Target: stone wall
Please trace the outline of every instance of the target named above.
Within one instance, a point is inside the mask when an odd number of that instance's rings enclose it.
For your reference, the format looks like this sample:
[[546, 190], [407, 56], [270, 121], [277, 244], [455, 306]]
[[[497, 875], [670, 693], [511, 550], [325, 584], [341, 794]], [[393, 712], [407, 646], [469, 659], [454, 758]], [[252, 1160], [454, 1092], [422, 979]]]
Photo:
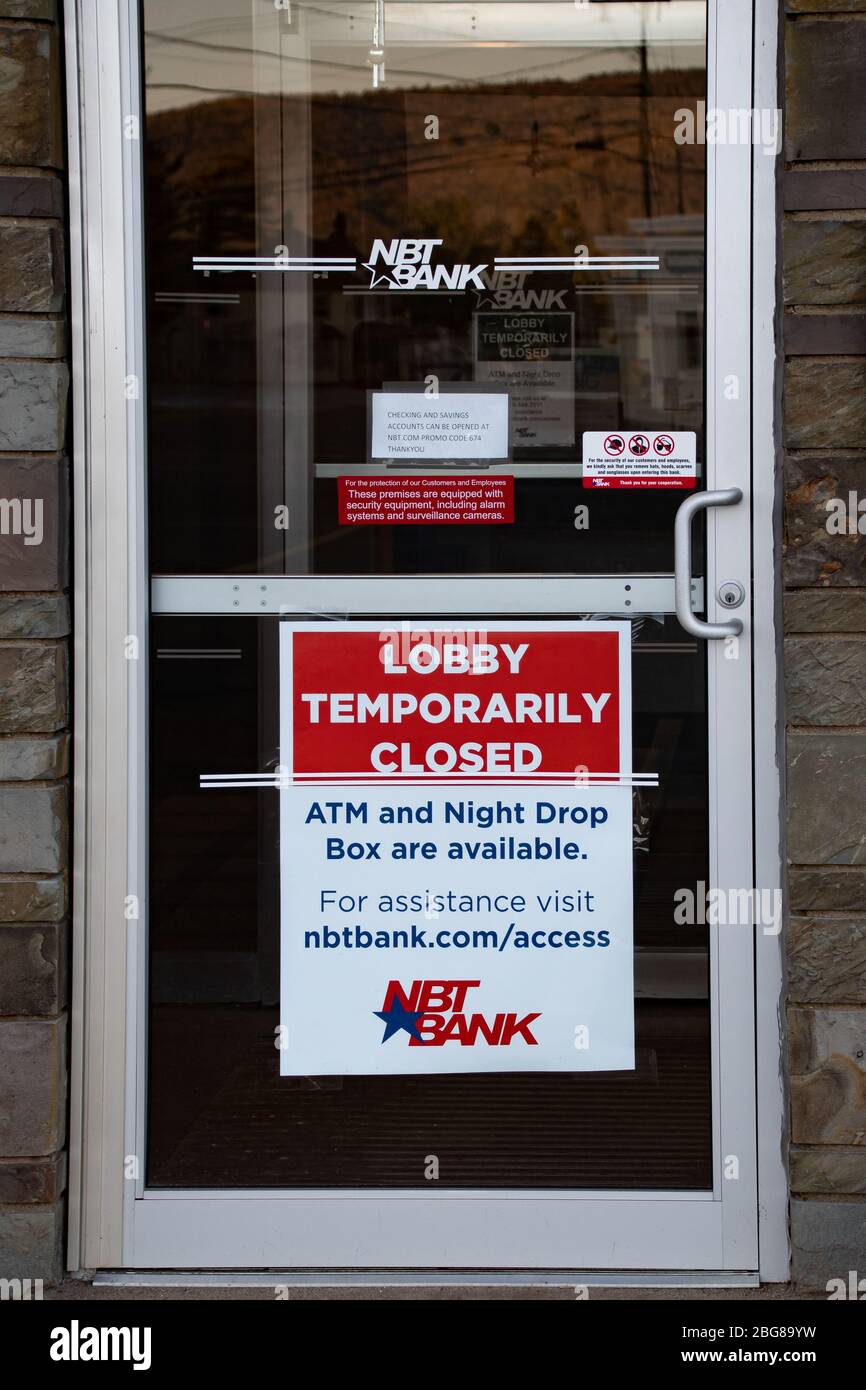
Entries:
[[64, 454], [68, 385], [65, 272], [62, 101], [60, 42], [54, 0], [0, 0], [0, 1277], [56, 1278], [62, 1267], [63, 1193], [65, 1183], [67, 982], [66, 975], [68, 735], [68, 463]]
[[[786, 539], [784, 567], [789, 891], [788, 982], [793, 1270], [796, 1281], [817, 1287], [853, 1268], [866, 1275], [866, 150], [866, 0], [788, 0], [785, 19], [786, 165], [782, 180], [784, 344], [783, 440], [785, 447]], [[854, 524], [832, 520], [853, 504]], [[857, 530], [857, 500], [863, 508]]]

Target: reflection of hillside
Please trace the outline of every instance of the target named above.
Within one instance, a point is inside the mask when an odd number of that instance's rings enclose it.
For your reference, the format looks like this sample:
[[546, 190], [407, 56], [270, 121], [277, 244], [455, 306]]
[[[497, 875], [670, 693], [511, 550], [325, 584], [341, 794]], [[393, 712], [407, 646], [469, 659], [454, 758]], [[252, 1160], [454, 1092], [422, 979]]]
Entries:
[[[297, 104], [310, 100], [314, 180], [313, 231], [318, 245], [332, 244], [336, 226], [343, 245], [365, 252], [373, 236], [443, 236], [456, 257], [496, 252], [556, 253], [578, 242], [621, 232], [633, 217], [703, 213], [703, 148], [673, 143], [674, 112], [703, 96], [704, 73], [693, 70], [652, 73], [649, 98], [642, 101], [634, 74], [608, 74], [573, 83], [558, 81], [407, 91], [383, 89], [349, 97], [277, 98], [228, 97], [155, 114], [147, 122], [148, 210], [158, 234], [151, 242], [152, 267], [161, 277], [188, 271], [191, 254], [251, 254], [256, 251], [255, 132], [271, 146], [282, 114], [285, 129], [295, 129]], [[277, 192], [281, 173], [275, 159], [260, 174], [259, 197]], [[432, 111], [439, 117], [439, 140], [424, 139], [425, 117]], [[290, 227], [293, 174], [288, 171], [284, 190]]]
[[215, 243], [226, 254], [245, 254], [253, 242], [255, 209], [254, 186], [253, 99], [233, 97], [168, 111], [148, 118], [146, 134], [146, 169], [148, 214], [153, 230], [150, 245], [152, 264], [160, 270], [177, 263], [176, 254], [182, 247], [184, 254]]

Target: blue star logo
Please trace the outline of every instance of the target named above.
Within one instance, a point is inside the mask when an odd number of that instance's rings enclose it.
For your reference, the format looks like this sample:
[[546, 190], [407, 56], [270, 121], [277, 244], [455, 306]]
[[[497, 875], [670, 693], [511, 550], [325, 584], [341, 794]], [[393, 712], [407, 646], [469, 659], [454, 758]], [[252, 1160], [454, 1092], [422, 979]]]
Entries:
[[417, 1012], [407, 1011], [396, 997], [392, 1001], [390, 1009], [386, 1011], [374, 1011], [376, 1016], [382, 1020], [386, 1025], [382, 1043], [386, 1041], [400, 1030], [406, 1031], [412, 1037], [423, 1043], [424, 1039], [417, 1029], [417, 1021], [424, 1016], [423, 1011]]

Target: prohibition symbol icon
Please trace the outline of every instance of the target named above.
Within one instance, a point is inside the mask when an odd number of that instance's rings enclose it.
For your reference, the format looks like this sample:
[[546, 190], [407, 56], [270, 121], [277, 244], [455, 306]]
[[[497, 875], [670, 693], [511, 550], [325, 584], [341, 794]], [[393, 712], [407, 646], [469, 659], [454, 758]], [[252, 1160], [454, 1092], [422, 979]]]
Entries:
[[606, 453], [613, 456], [617, 456], [621, 454], [625, 447], [624, 437], [614, 434], [606, 437], [604, 441], [604, 449]]
[[629, 447], [632, 453], [637, 456], [642, 456], [649, 452], [650, 446], [649, 438], [642, 434], [636, 434], [629, 440]]
[[673, 451], [674, 447], [674, 441], [670, 435], [666, 434], [659, 434], [654, 441], [654, 448], [657, 454], [664, 456], [670, 455]]

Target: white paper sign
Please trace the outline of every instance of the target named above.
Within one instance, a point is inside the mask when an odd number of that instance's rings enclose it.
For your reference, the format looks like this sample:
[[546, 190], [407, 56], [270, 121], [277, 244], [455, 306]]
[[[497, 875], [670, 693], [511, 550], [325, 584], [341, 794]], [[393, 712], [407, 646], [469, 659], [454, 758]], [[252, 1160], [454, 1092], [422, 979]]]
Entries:
[[281, 1075], [630, 1070], [634, 1067], [633, 985], [630, 623], [489, 623], [481, 634], [428, 623], [387, 638], [379, 623], [281, 624], [281, 968]]
[[441, 389], [438, 396], [429, 396], [422, 392], [371, 392], [371, 460], [393, 459], [425, 461], [469, 459], [507, 460], [509, 456], [509, 406], [507, 393], [483, 392], [449, 392]]
[[664, 431], [656, 430], [621, 430], [583, 432], [583, 488], [645, 489], [690, 488], [696, 487], [696, 434], [692, 431]]

